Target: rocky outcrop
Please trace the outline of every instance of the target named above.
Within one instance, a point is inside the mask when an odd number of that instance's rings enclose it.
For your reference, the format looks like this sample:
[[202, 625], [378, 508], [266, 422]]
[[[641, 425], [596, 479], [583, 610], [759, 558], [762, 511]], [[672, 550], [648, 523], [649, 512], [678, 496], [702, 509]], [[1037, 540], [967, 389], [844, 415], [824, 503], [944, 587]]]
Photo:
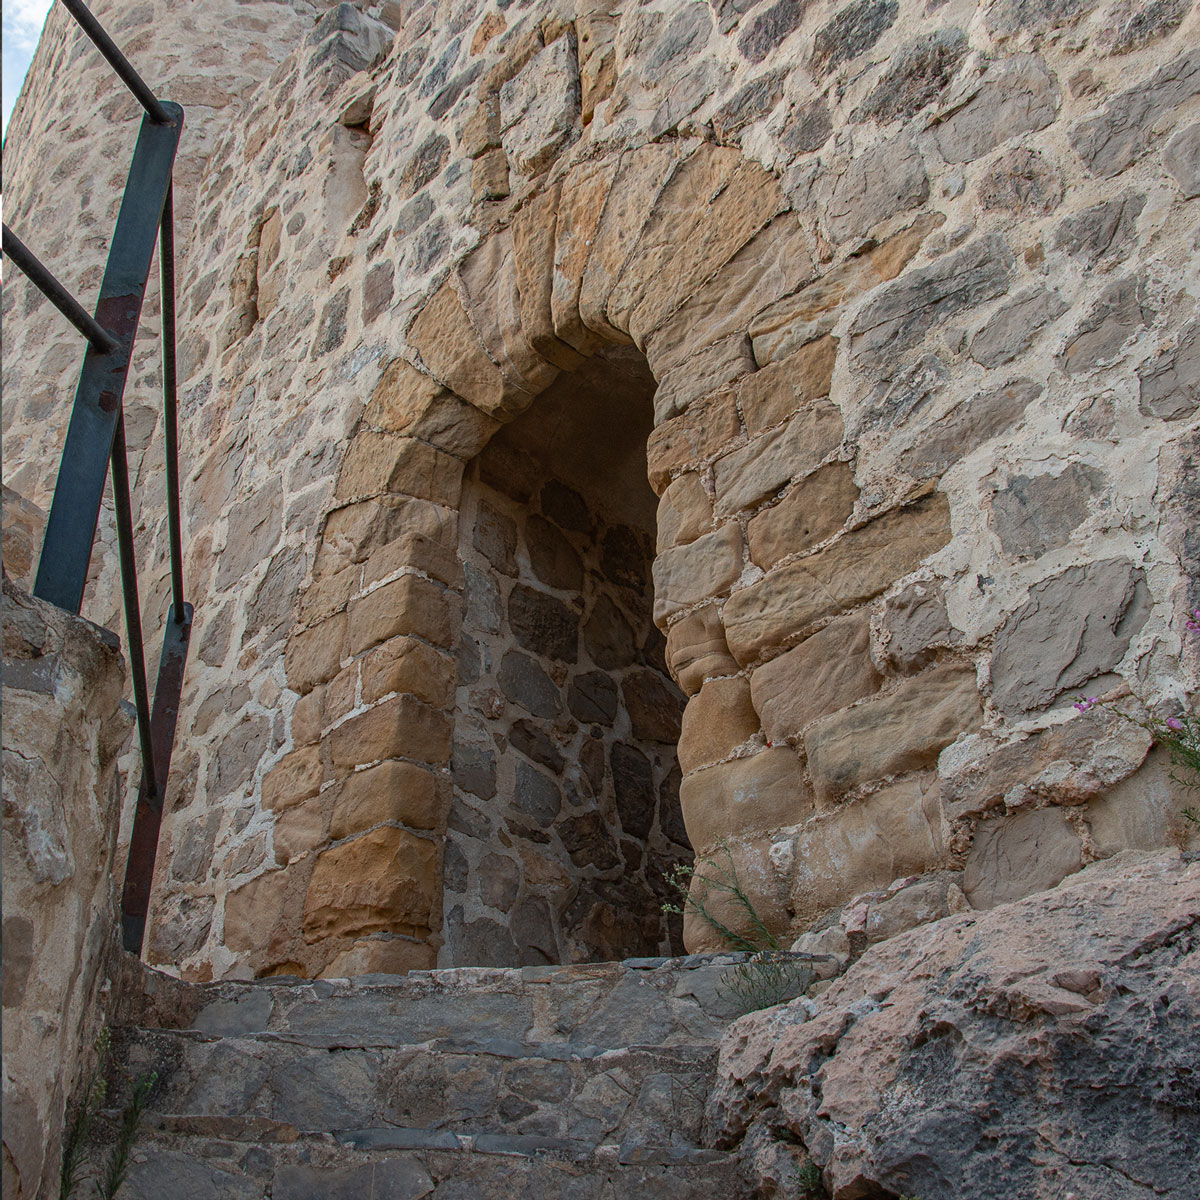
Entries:
[[1095, 1200], [1194, 1195], [1197, 1146], [1200, 1142], [1200, 1042], [1200, 865], [1195, 856], [1165, 852], [1149, 855], [1124, 854], [1090, 867], [1060, 887], [984, 913], [963, 913], [896, 937], [872, 949], [819, 997], [745, 1016], [727, 1034], [706, 1120], [715, 1143], [727, 1149], [741, 1143], [766, 1196], [802, 1195], [806, 1153], [820, 1169], [833, 1200], [877, 1200], [900, 1195], [930, 1200], [1079, 1196]]

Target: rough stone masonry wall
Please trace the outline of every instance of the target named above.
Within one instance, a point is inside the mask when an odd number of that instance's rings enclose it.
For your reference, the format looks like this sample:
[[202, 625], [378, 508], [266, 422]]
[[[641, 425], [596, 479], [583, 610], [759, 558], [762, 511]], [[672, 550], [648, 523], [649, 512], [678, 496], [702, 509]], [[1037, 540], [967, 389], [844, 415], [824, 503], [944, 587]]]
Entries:
[[[1197, 662], [1179, 635], [1183, 608], [1197, 602], [1197, 218], [1200, 73], [1195, 5], [1179, 0], [1142, 12], [1124, 1], [738, 3], [403, 5], [397, 35], [347, 5], [334, 9], [227, 127], [209, 158], [182, 290], [189, 559], [200, 597], [150, 954], [193, 977], [278, 970], [326, 973], [427, 961], [440, 939], [443, 830], [453, 824], [454, 654], [464, 634], [459, 516], [463, 467], [556, 376], [611, 342], [635, 344], [658, 382], [647, 472], [661, 499], [653, 588], [671, 671], [689, 699], [681, 737], [683, 815], [698, 853], [727, 841], [748, 890], [776, 929], [801, 934], [858, 896], [928, 873], [914, 918], [1025, 894], [1121, 847], [1180, 840], [1179, 803], [1145, 737], [1102, 711], [1076, 716], [1069, 702], [1083, 686], [1166, 712], [1194, 694]], [[368, 796], [336, 844], [291, 855], [282, 835], [286, 813], [313, 822], [350, 787]], [[321, 713], [332, 679], [394, 660], [387, 688], [335, 723]], [[331, 88], [330, 56], [364, 68]], [[404, 786], [368, 784], [400, 771]]]
[[117, 829], [121, 808], [116, 759], [132, 725], [120, 704], [126, 668], [112, 636], [31, 596], [6, 576], [3, 585], [3, 838], [4, 914], [3, 1056], [4, 1060], [3, 1192], [6, 1197], [33, 1199], [57, 1191], [65, 1104], [79, 1086], [110, 997], [106, 993], [117, 950]]

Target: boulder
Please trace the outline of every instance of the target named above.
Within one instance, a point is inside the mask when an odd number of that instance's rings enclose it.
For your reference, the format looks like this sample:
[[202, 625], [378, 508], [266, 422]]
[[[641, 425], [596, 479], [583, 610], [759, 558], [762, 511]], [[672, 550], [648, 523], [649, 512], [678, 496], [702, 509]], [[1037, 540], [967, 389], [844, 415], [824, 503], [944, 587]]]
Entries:
[[707, 1114], [708, 1134], [722, 1148], [740, 1145], [761, 1183], [777, 1172], [780, 1152], [801, 1168], [805, 1151], [821, 1171], [831, 1200], [893, 1195], [982, 1200], [1051, 1194], [1115, 1200], [1137, 1194], [1186, 1195], [1193, 1191], [1200, 1116], [1193, 1082], [1200, 1005], [1194, 932], [1200, 922], [1200, 865], [1171, 851], [1147, 855], [1128, 853], [1087, 868], [1058, 887], [982, 913], [960, 913], [877, 944], [821, 995], [745, 1016], [729, 1028]]

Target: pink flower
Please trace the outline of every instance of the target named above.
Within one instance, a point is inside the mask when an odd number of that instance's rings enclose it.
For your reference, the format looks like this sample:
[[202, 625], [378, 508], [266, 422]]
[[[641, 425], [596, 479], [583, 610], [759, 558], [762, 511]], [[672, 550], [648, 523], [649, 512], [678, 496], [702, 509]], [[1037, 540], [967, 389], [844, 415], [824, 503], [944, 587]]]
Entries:
[[1181, 719], [1176, 717], [1172, 717], [1167, 719], [1165, 723], [1168, 728], [1175, 731], [1179, 731], [1183, 729], [1183, 723]]
[[1082, 697], [1073, 705], [1079, 712], [1087, 712], [1099, 703], [1098, 698], [1092, 698]]

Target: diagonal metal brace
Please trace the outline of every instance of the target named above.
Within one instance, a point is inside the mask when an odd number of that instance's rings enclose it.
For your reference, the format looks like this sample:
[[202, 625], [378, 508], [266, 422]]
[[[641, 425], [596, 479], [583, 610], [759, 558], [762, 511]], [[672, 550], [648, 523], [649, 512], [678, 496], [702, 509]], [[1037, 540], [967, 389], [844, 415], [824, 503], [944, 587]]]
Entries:
[[34, 595], [78, 615], [80, 611], [103, 493], [134, 342], [183, 121], [181, 106], [164, 101], [162, 106], [171, 118], [169, 124], [156, 124], [147, 116], [142, 120], [95, 313], [97, 323], [116, 338], [117, 349], [104, 354], [89, 344], [78, 384], [34, 587]]
[[[155, 792], [144, 775], [136, 802], [122, 902], [122, 933], [124, 949], [140, 955], [148, 911], [164, 801], [164, 788]], [[193, 605], [184, 603], [181, 622], [172, 605], [166, 625], [150, 725], [153, 760], [157, 777], [164, 781], [168, 778], [194, 616]]]

